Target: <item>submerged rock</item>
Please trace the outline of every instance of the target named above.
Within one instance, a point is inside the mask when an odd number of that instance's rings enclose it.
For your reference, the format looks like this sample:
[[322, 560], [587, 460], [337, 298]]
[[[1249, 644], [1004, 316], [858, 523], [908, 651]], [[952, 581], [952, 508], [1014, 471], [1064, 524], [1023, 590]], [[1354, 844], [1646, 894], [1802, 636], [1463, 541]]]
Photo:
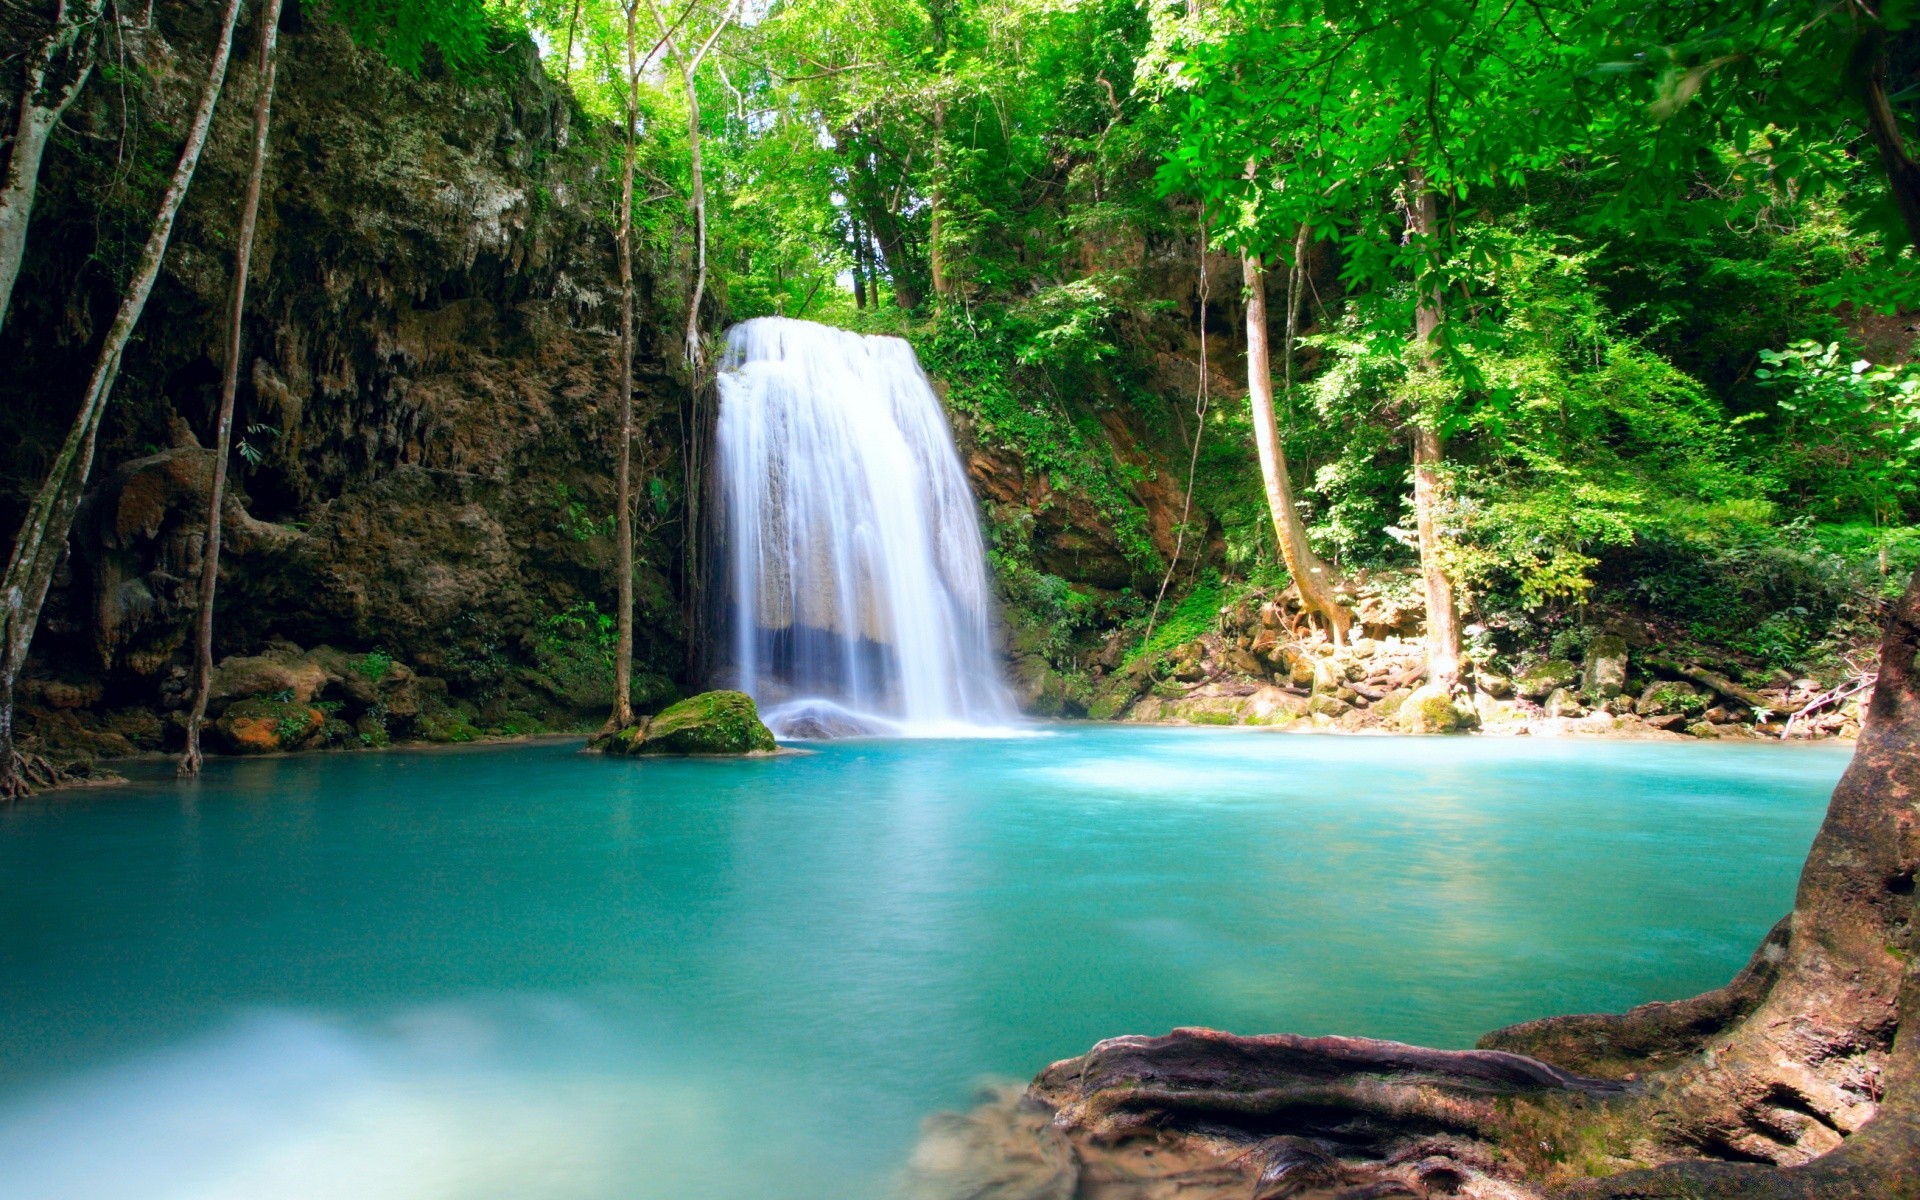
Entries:
[[772, 732], [761, 722], [753, 700], [743, 692], [722, 690], [704, 693], [676, 703], [655, 716], [620, 731], [594, 739], [590, 745], [615, 755], [738, 755], [774, 752], [778, 747]]

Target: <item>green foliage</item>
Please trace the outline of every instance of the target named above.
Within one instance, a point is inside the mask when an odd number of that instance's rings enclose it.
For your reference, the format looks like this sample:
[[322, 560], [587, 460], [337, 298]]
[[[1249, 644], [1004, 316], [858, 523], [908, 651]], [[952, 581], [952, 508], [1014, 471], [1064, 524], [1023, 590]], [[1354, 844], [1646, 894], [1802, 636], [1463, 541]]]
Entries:
[[[947, 385], [947, 407], [973, 421], [976, 435], [985, 443], [1015, 452], [1028, 474], [1045, 476], [1056, 488], [1071, 488], [1087, 496], [1113, 528], [1122, 552], [1137, 569], [1149, 573], [1159, 568], [1159, 557], [1147, 532], [1145, 515], [1129, 489], [1138, 469], [1115, 459], [1109, 440], [1085, 398], [1091, 380], [1084, 369], [1064, 378], [1048, 368], [1046, 351], [1062, 344], [1043, 336], [1059, 326], [1038, 326], [1012, 312], [982, 307], [970, 319], [948, 318], [936, 322], [931, 330], [915, 330], [914, 342], [924, 368]], [[1030, 371], [1018, 368], [1020, 362], [1031, 363]]]
[[1221, 610], [1236, 599], [1216, 573], [1210, 572], [1174, 604], [1163, 612], [1151, 635], [1135, 645], [1126, 656], [1127, 665], [1140, 660], [1155, 662], [1171, 651], [1217, 629]]
[[456, 71], [472, 71], [484, 64], [489, 51], [520, 24], [520, 7], [487, 0], [326, 0], [326, 11], [344, 23], [360, 43], [380, 49], [398, 68], [418, 75], [427, 64], [430, 52]]
[[392, 671], [394, 660], [391, 654], [382, 648], [376, 647], [352, 663], [352, 669], [371, 683], [377, 684], [385, 680]]
[[1878, 526], [1898, 522], [1920, 500], [1920, 362], [1880, 365], [1842, 353], [1839, 342], [1800, 341], [1779, 350], [1760, 350], [1761, 366], [1753, 372], [1777, 403], [1775, 456], [1784, 486], [1809, 499], [1825, 500], [1838, 515], [1867, 516]]

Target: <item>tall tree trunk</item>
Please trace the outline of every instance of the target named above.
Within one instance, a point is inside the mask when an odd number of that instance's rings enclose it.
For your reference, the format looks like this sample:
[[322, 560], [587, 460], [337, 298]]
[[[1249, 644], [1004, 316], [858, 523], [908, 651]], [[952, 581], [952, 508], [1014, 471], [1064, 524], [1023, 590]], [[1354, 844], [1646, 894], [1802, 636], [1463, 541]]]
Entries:
[[185, 144], [122, 303], [102, 345], [79, 410], [48, 475], [30, 505], [0, 585], [0, 798], [19, 796], [25, 789], [13, 743], [14, 687], [27, 658], [33, 634], [91, 470], [101, 421], [129, 338], [139, 320], [162, 265], [179, 207], [193, 178], [223, 84], [240, 0], [228, 0], [205, 87]]
[[862, 243], [863, 233], [858, 218], [849, 211], [849, 225], [851, 233], [851, 246], [853, 253], [852, 275], [857, 309], [863, 310], [867, 308], [865, 257]]
[[[633, 524], [631, 473], [633, 422], [634, 291], [632, 257], [632, 226], [639, 82], [642, 66], [637, 53], [636, 26], [639, 0], [626, 0], [624, 39], [626, 76], [624, 93], [622, 183], [617, 239], [617, 254], [621, 293], [620, 327], [618, 341], [618, 443], [616, 459], [616, 524], [618, 585], [617, 640], [614, 668], [614, 692], [607, 728], [617, 730], [632, 724], [631, 680], [634, 639]], [[668, 35], [663, 21], [662, 40]]]
[[44, 151], [50, 135], [84, 85], [91, 72], [95, 29], [103, 7], [103, 0], [82, 0], [71, 7], [66, 0], [56, 0], [53, 27], [30, 53], [26, 62], [12, 147], [0, 191], [0, 324], [4, 323], [21, 265]]
[[204, 541], [196, 635], [196, 664], [194, 696], [187, 725], [186, 745], [177, 769], [180, 776], [198, 776], [202, 765], [200, 738], [208, 704], [213, 666], [213, 625], [221, 548], [223, 508], [227, 482], [249, 270], [264, 172], [277, 67], [276, 45], [282, 0], [268, 0], [262, 13], [256, 64], [256, 90], [251, 168], [242, 208], [230, 296], [228, 336], [216, 433], [215, 457], [207, 527]]
[[[1414, 502], [1420, 561], [1426, 603], [1428, 682], [1450, 688], [1458, 679], [1460, 668], [1460, 630], [1453, 584], [1446, 570], [1446, 555], [1440, 520], [1445, 504], [1444, 442], [1438, 426], [1440, 414], [1428, 408], [1411, 414]], [[1433, 276], [1434, 243], [1438, 227], [1436, 199], [1419, 164], [1408, 166], [1409, 236], [1424, 246], [1427, 264], [1416, 281], [1416, 349], [1424, 371], [1438, 370], [1432, 343], [1442, 321], [1441, 301]]]
[[1907, 148], [1887, 92], [1888, 33], [1880, 23], [1864, 24], [1849, 54], [1846, 73], [1863, 110], [1867, 126], [1876, 145], [1891, 193], [1912, 241], [1920, 246], [1920, 167]]
[[1345, 643], [1352, 615], [1337, 602], [1331, 573], [1311, 548], [1294, 501], [1289, 474], [1275, 416], [1267, 326], [1264, 269], [1261, 259], [1243, 251], [1241, 256], [1246, 295], [1246, 324], [1249, 401], [1268, 506], [1281, 554], [1308, 611], [1321, 616], [1336, 645]]
[[945, 225], [944, 135], [945, 119], [945, 98], [936, 97], [933, 109], [933, 163], [929, 202], [930, 215], [929, 254], [930, 275], [936, 310], [940, 308], [951, 287], [947, 274], [943, 242]]

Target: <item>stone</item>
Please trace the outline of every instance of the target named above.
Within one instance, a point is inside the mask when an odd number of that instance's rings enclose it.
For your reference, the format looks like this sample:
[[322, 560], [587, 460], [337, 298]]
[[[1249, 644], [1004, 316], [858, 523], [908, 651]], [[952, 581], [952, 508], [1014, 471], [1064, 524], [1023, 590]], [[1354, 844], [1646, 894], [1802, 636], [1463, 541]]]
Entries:
[[1290, 723], [1309, 714], [1310, 701], [1276, 687], [1262, 687], [1246, 700], [1246, 718], [1248, 724], [1276, 725]]
[[1634, 705], [1635, 712], [1644, 717], [1669, 714], [1697, 715], [1704, 711], [1707, 703], [1697, 687], [1684, 681], [1657, 680], [1647, 685]]
[[1521, 697], [1532, 700], [1542, 700], [1557, 690], [1571, 686], [1579, 676], [1579, 670], [1571, 661], [1563, 659], [1552, 659], [1532, 666], [1519, 674], [1514, 681], [1515, 690]]
[[1665, 731], [1677, 731], [1687, 724], [1688, 717], [1682, 713], [1669, 713], [1644, 718], [1645, 724], [1653, 728]]
[[1614, 633], [1603, 633], [1593, 639], [1586, 651], [1582, 676], [1582, 690], [1592, 697], [1604, 699], [1619, 695], [1624, 690], [1628, 665], [1628, 648], [1625, 639]]
[[1313, 692], [1334, 692], [1341, 688], [1346, 681], [1345, 671], [1334, 660], [1327, 658], [1315, 658], [1311, 664], [1312, 677], [1311, 684]]
[[1413, 691], [1398, 705], [1394, 715], [1400, 731], [1410, 734], [1450, 733], [1472, 728], [1477, 722], [1477, 715], [1469, 708], [1457, 702], [1448, 689], [1432, 684], [1427, 684]]
[[1288, 675], [1288, 681], [1292, 686], [1305, 689], [1313, 686], [1316, 674], [1314, 661], [1304, 656], [1292, 658]]
[[1584, 716], [1587, 710], [1579, 701], [1575, 694], [1563, 686], [1554, 690], [1548, 697], [1544, 705], [1546, 715], [1551, 718]]
[[595, 741], [596, 746], [610, 753], [630, 755], [737, 755], [774, 752], [778, 747], [773, 735], [760, 720], [753, 700], [743, 692], [722, 690], [703, 693], [676, 703], [650, 719]]
[[326, 689], [330, 674], [315, 662], [297, 659], [290, 662], [278, 657], [258, 656], [232, 656], [222, 660], [214, 670], [209, 695], [210, 706], [216, 708], [234, 701], [257, 696], [271, 696], [287, 692], [298, 703], [308, 703]]
[[1490, 672], [1477, 672], [1473, 678], [1477, 690], [1497, 699], [1505, 698], [1513, 692], [1513, 681], [1502, 674]]
[[232, 752], [239, 754], [262, 754], [300, 749], [316, 741], [324, 728], [326, 719], [322, 711], [306, 703], [267, 696], [253, 696], [230, 705], [213, 725], [213, 729]]
[[1316, 716], [1338, 717], [1351, 710], [1351, 705], [1337, 696], [1328, 692], [1315, 693], [1308, 702], [1308, 714]]
[[1363, 659], [1371, 657], [1379, 648], [1379, 642], [1369, 637], [1361, 636], [1353, 639], [1350, 645], [1351, 652], [1354, 657]]

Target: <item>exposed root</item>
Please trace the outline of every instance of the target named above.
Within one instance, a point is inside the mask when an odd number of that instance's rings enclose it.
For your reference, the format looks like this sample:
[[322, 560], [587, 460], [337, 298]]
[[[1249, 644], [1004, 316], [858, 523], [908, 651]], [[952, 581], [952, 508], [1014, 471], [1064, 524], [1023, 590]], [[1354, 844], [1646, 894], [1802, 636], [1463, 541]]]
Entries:
[[[1803, 871], [1793, 915], [1771, 931], [1746, 967], [1728, 986], [1685, 1001], [1645, 1005], [1623, 1014], [1549, 1018], [1490, 1033], [1476, 1051], [1448, 1052], [1353, 1038], [1240, 1037], [1204, 1030], [1112, 1039], [1043, 1071], [1007, 1115], [956, 1118], [981, 1137], [950, 1139], [943, 1170], [913, 1177], [965, 1185], [909, 1194], [975, 1200], [1055, 1200], [1070, 1161], [1077, 1200], [1360, 1200], [1364, 1197], [1455, 1195], [1505, 1200], [1553, 1195], [1576, 1200], [1920, 1200], [1920, 920], [1913, 881], [1920, 872], [1920, 573], [1889, 615], [1880, 675], [1855, 757], [1838, 786]], [[996, 1172], [991, 1163], [1047, 1160], [1045, 1173]]]

